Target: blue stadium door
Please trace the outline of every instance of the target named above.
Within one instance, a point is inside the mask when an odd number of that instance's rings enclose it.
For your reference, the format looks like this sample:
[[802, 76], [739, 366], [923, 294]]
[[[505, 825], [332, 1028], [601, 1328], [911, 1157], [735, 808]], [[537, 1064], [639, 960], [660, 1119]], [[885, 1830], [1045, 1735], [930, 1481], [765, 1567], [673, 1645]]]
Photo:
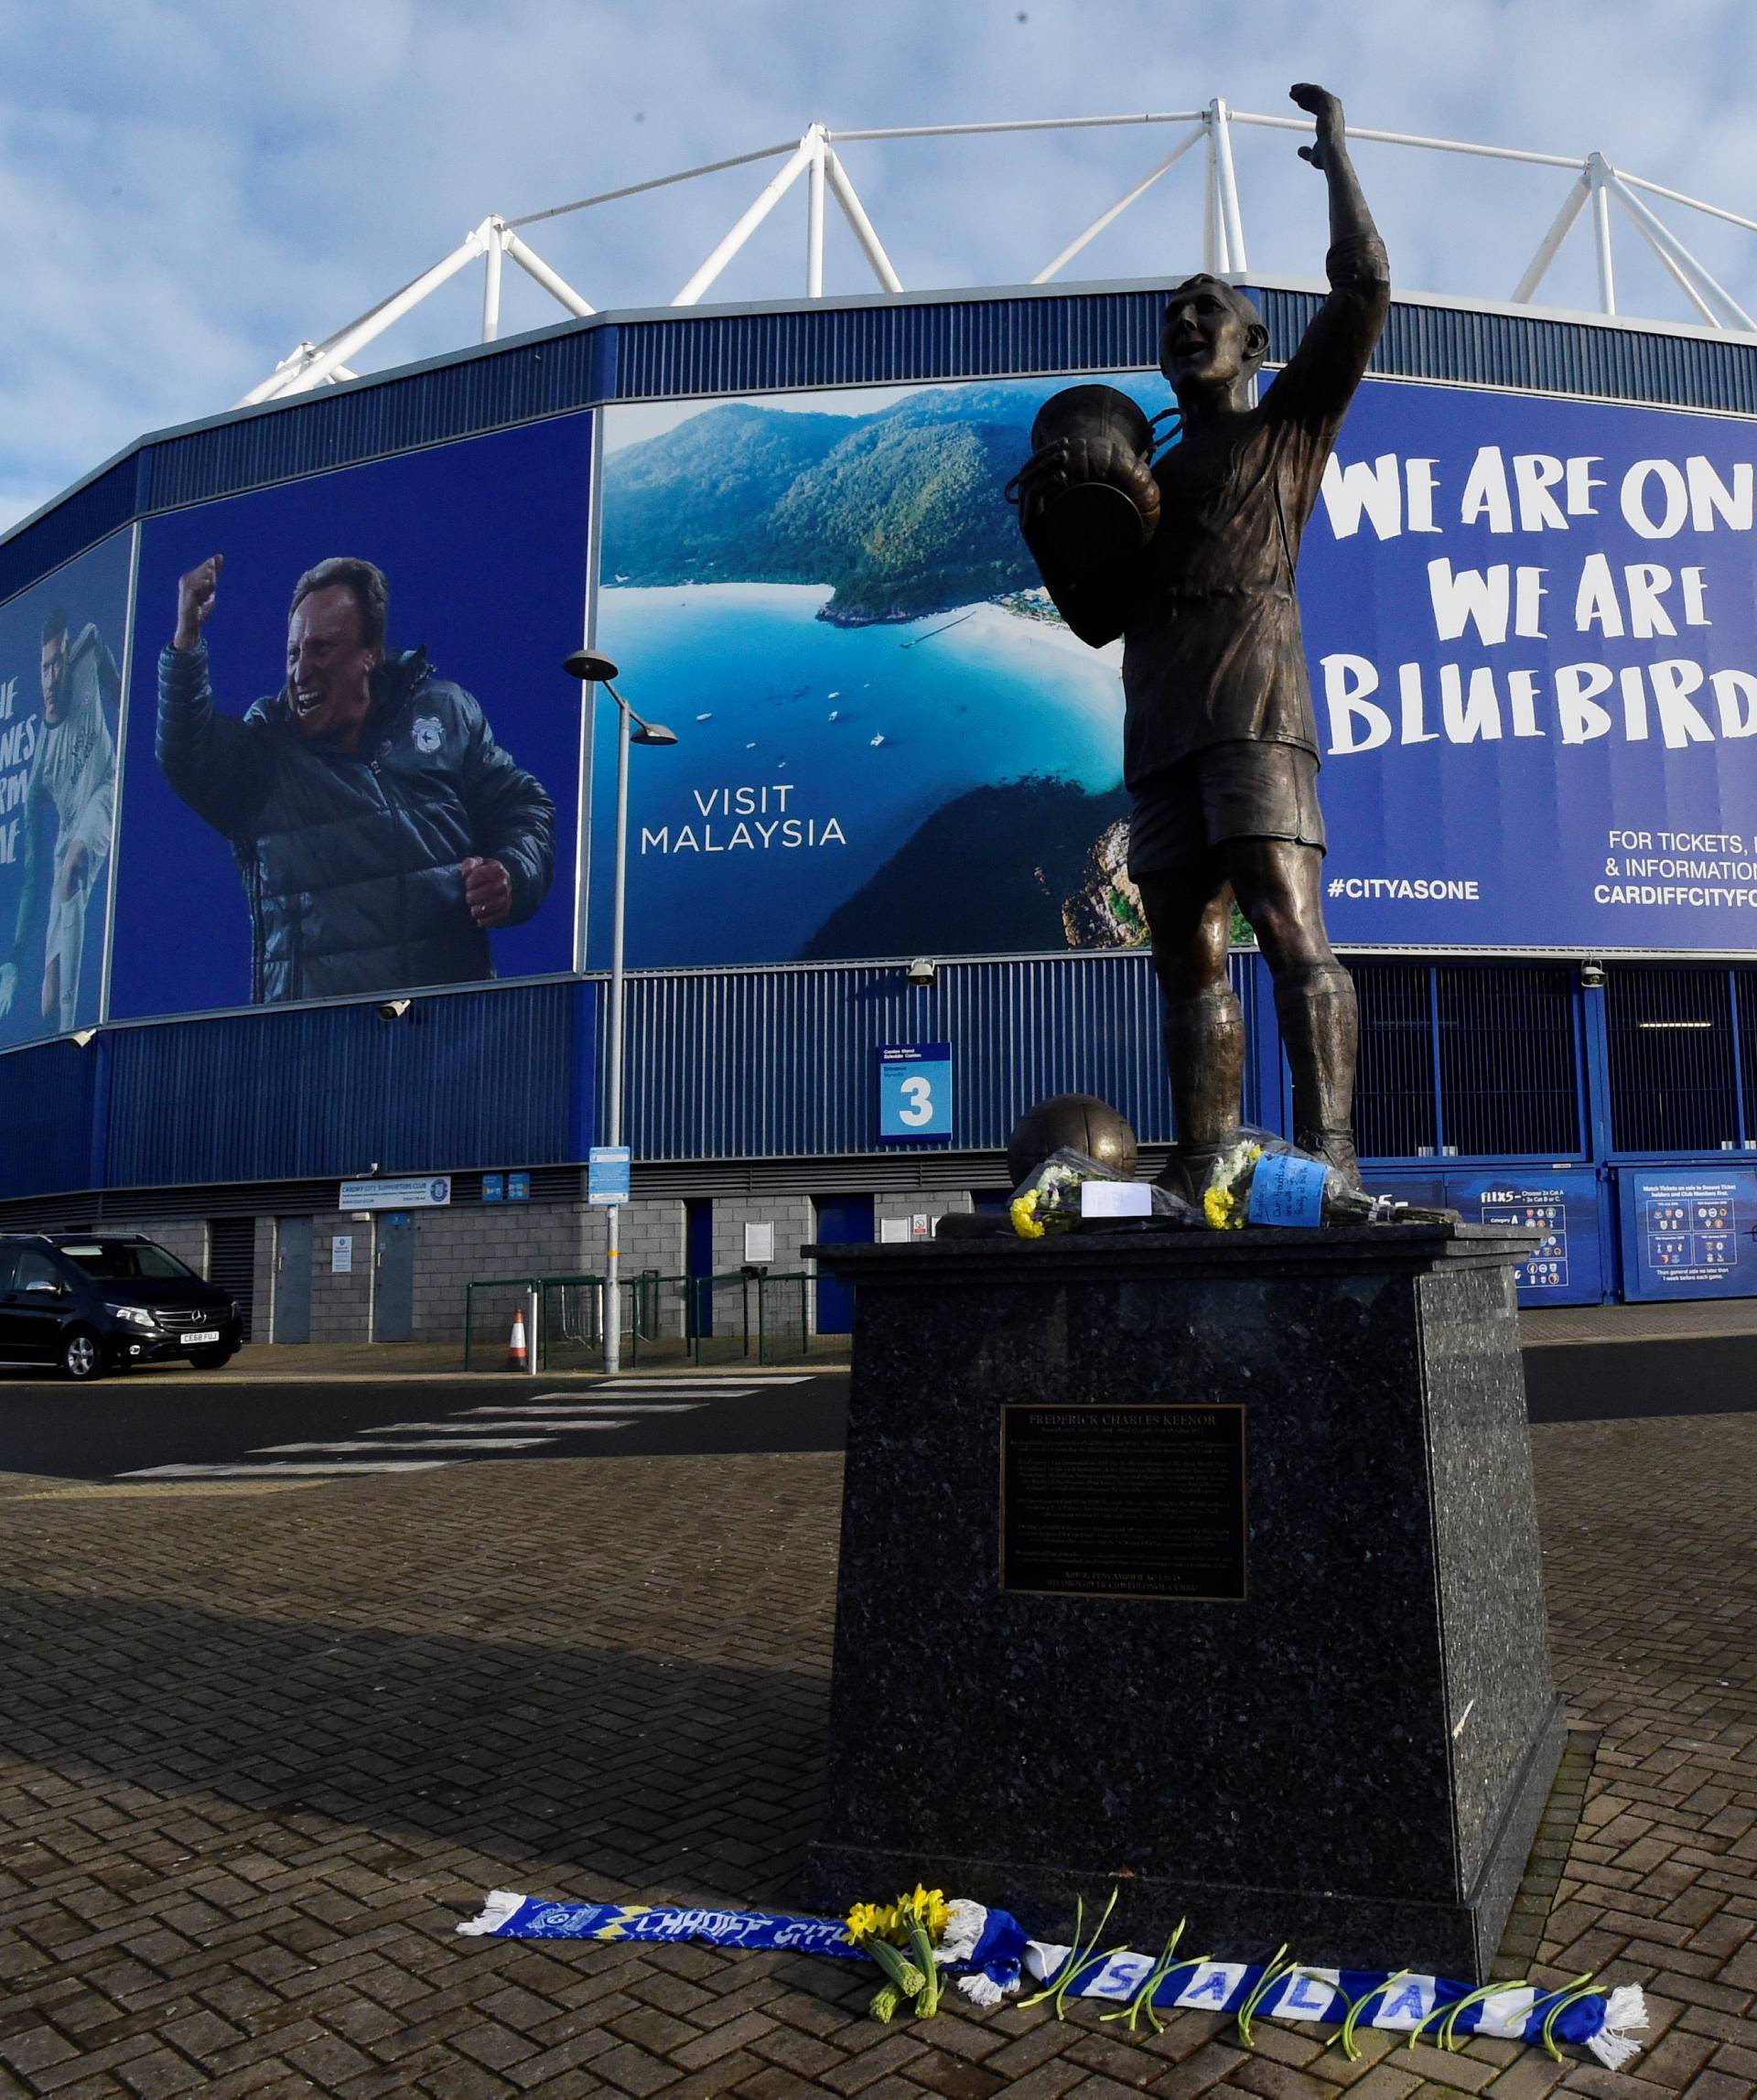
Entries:
[[713, 1303], [710, 1279], [714, 1272], [714, 1233], [713, 1201], [709, 1198], [690, 1198], [685, 1201], [685, 1237], [688, 1297], [687, 1334], [692, 1338], [713, 1331]]
[[[871, 1243], [874, 1238], [874, 1202], [871, 1194], [814, 1198], [815, 1241], [825, 1244]], [[853, 1324], [854, 1289], [820, 1270], [816, 1288], [816, 1330], [821, 1334], [851, 1333]]]

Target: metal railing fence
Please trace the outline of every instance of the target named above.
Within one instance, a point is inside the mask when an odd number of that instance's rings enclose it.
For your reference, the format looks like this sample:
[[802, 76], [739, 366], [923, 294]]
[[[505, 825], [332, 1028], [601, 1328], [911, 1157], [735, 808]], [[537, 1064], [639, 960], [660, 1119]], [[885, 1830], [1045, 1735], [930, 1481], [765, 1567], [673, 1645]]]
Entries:
[[[805, 1271], [760, 1275], [741, 1271], [694, 1277], [645, 1271], [620, 1280], [623, 1359], [628, 1367], [751, 1362], [766, 1364], [800, 1361], [811, 1351], [814, 1277]], [[466, 1284], [464, 1369], [487, 1368], [506, 1358], [514, 1312], [524, 1313], [529, 1369], [534, 1373], [602, 1369], [606, 1278], [598, 1274], [579, 1274], [477, 1279]]]

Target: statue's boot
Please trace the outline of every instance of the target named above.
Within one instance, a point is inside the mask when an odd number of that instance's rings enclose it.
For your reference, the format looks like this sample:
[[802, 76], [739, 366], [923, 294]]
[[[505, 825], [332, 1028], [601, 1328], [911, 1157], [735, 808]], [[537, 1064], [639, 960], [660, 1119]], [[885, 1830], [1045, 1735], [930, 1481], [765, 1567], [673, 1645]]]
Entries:
[[1352, 1128], [1352, 1104], [1358, 1043], [1358, 1013], [1353, 979], [1342, 966], [1333, 964], [1287, 975], [1276, 985], [1275, 1005], [1292, 1080], [1295, 1145], [1335, 1167], [1353, 1187], [1360, 1188], [1360, 1173]]
[[1225, 1140], [1239, 1121], [1245, 1051], [1245, 1029], [1239, 1000], [1229, 985], [1164, 1005], [1163, 1042], [1170, 1077], [1178, 1141], [1160, 1183], [1198, 1206], [1208, 1174]]

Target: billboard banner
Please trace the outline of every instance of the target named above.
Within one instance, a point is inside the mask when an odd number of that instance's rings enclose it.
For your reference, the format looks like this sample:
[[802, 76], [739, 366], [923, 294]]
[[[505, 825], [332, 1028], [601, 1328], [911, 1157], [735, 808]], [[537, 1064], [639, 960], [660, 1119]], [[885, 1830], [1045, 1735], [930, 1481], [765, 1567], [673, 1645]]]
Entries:
[[119, 856], [111, 1012], [119, 1018], [372, 995], [566, 971], [574, 966], [581, 689], [559, 667], [583, 633], [591, 424], [580, 415], [335, 471], [157, 517], [142, 528]]
[[1332, 937], [1349, 942], [1561, 948], [1577, 953], [1645, 949], [1743, 950], [1757, 942], [1757, 574], [1752, 536], [1757, 425], [1732, 418], [1378, 382], [1362, 388], [1332, 460], [1300, 568], [1306, 638], [1324, 758], [1322, 789], [1332, 844], [1325, 876]]
[[99, 1020], [115, 804], [120, 689], [132, 538], [120, 532], [0, 608], [0, 1049], [91, 1026]]
[[[1042, 591], [1002, 490], [1028, 452], [1033, 415], [1064, 378], [618, 406], [607, 411], [598, 643], [620, 662], [631, 703], [676, 730], [678, 748], [631, 755], [628, 959], [638, 966], [741, 964], [1119, 946], [1144, 938], [1138, 899], [1127, 879], [1119, 644], [1093, 652], [1066, 630]], [[1725, 417], [1374, 380], [1357, 394], [1302, 547], [1300, 587], [1331, 848], [1325, 872], [1332, 937], [1354, 946], [1719, 951], [1756, 945], [1757, 571], [1752, 561], [1754, 425]], [[1150, 415], [1169, 404], [1163, 380], [1146, 374], [1122, 382]], [[589, 957], [608, 956], [608, 886], [598, 886]], [[614, 809], [600, 796], [596, 846], [608, 856]], [[613, 709], [598, 710], [598, 757], [612, 750]]]

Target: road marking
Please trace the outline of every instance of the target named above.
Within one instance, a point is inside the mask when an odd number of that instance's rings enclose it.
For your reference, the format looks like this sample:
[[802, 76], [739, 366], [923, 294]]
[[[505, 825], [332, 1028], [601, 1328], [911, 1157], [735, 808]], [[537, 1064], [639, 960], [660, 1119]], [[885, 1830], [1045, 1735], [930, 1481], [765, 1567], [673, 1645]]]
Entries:
[[139, 1470], [116, 1476], [120, 1480], [213, 1477], [312, 1476], [340, 1477], [351, 1475], [395, 1473], [438, 1469], [445, 1461], [436, 1460], [389, 1460], [380, 1463], [293, 1463], [253, 1464], [245, 1463], [172, 1464]]
[[[458, 1422], [455, 1417], [437, 1420], [412, 1420], [369, 1426], [360, 1433], [376, 1436], [410, 1433], [470, 1434], [490, 1425], [469, 1422]], [[274, 1447], [279, 1448], [292, 1447]]]
[[601, 1389], [600, 1404], [612, 1405], [631, 1401], [637, 1394], [654, 1394], [672, 1401], [681, 1400], [685, 1395], [694, 1394], [694, 1405], [704, 1405], [710, 1401], [734, 1397], [749, 1396], [763, 1390], [754, 1385], [740, 1385], [706, 1390], [680, 1384], [655, 1384], [635, 1387], [618, 1384]]
[[[627, 1426], [632, 1416], [648, 1415], [661, 1410], [622, 1408], [587, 1416], [520, 1416], [459, 1425], [462, 1430], [505, 1432], [542, 1431], [552, 1437], [569, 1435], [577, 1430], [591, 1430], [612, 1421]], [[679, 1412], [694, 1412], [694, 1409], [683, 1409]]]
[[272, 1456], [282, 1454], [345, 1452], [381, 1450], [505, 1450], [535, 1448], [551, 1440], [546, 1437], [528, 1438], [501, 1438], [469, 1437], [459, 1438], [419, 1437], [405, 1438], [366, 1438], [329, 1441], [297, 1442], [271, 1447], [253, 1447], [253, 1455]]
[[598, 1390], [620, 1391], [646, 1387], [712, 1388], [737, 1385], [789, 1385], [810, 1382], [814, 1373], [779, 1373], [758, 1372], [715, 1373], [672, 1373], [655, 1372], [652, 1373], [624, 1373], [606, 1382]]
[[577, 1403], [571, 1406], [485, 1406], [464, 1411], [469, 1417], [511, 1417], [561, 1425], [574, 1419], [586, 1420], [601, 1417], [607, 1411], [627, 1416], [666, 1414], [697, 1411], [703, 1402], [631, 1403], [620, 1399], [608, 1399], [598, 1404]]

